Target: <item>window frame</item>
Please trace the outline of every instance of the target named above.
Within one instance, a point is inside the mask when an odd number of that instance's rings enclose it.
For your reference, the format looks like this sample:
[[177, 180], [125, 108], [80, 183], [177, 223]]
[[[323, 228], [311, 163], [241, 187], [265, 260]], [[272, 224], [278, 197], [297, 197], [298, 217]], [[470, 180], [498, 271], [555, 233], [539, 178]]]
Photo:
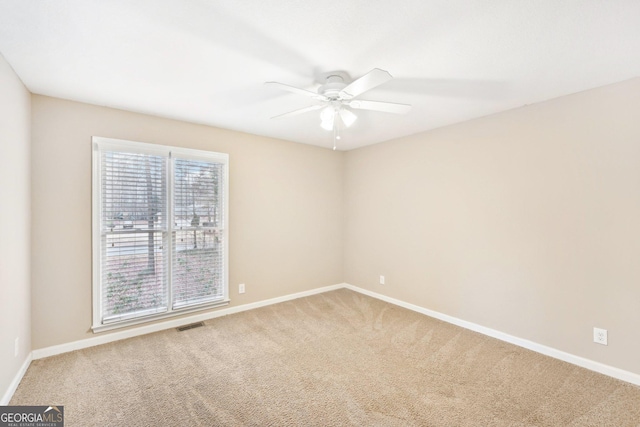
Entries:
[[[223, 153], [139, 142], [94, 136], [92, 140], [92, 287], [92, 329], [94, 333], [126, 327], [222, 306], [229, 304], [229, 214], [229, 154]], [[167, 185], [165, 205], [167, 210], [166, 246], [163, 250], [167, 253], [167, 298], [168, 302], [166, 310], [136, 317], [106, 322], [103, 321], [102, 290], [101, 276], [102, 268], [101, 260], [102, 220], [102, 181], [101, 152], [106, 149], [113, 151], [121, 151], [161, 156], [165, 157]], [[173, 307], [172, 271], [173, 265], [173, 234], [177, 229], [175, 227], [173, 203], [174, 187], [174, 171], [172, 154], [182, 159], [212, 161], [224, 164], [222, 208], [223, 268], [223, 288], [222, 297], [213, 301], [177, 308]]]

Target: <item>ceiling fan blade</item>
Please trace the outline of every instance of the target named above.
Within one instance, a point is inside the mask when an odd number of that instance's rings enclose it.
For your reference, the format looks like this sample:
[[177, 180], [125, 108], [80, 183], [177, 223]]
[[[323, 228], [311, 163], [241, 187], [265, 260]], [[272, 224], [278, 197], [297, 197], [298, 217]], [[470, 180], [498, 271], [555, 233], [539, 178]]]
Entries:
[[318, 93], [299, 88], [277, 82], [265, 82], [265, 85], [276, 87], [280, 89], [299, 94], [304, 95], [318, 100], [325, 101], [329, 99], [327, 97]]
[[351, 99], [392, 79], [393, 78], [389, 72], [376, 68], [374, 69], [358, 79], [357, 79], [344, 88], [340, 93], [340, 97], [343, 99]]
[[307, 112], [317, 110], [323, 108], [323, 105], [311, 105], [313, 106], [306, 107], [299, 109], [286, 113], [272, 117], [272, 119], [277, 119], [298, 115]]
[[351, 100], [348, 105], [353, 108], [358, 109], [369, 110], [392, 113], [397, 114], [404, 114], [409, 112], [412, 106], [408, 104], [402, 104], [396, 103], [375, 101], [361, 100]]

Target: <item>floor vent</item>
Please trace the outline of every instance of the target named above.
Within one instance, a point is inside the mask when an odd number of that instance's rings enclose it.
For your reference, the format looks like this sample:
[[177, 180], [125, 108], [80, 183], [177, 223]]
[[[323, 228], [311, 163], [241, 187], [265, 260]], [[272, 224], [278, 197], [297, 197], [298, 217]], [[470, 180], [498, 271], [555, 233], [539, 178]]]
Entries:
[[198, 323], [194, 323], [186, 325], [176, 328], [178, 332], [179, 331], [180, 332], [188, 330], [195, 328], [204, 326], [204, 323], [202, 322], [196, 322]]

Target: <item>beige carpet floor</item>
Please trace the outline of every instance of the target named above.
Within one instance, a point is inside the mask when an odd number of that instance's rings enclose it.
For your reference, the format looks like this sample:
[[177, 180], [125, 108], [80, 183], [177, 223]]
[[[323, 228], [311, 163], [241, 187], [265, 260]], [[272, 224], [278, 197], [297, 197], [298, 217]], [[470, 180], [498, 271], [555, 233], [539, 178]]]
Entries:
[[12, 399], [11, 405], [65, 405], [66, 426], [452, 426], [640, 426], [640, 388], [344, 289], [211, 320], [202, 327], [182, 332], [170, 330], [34, 361]]

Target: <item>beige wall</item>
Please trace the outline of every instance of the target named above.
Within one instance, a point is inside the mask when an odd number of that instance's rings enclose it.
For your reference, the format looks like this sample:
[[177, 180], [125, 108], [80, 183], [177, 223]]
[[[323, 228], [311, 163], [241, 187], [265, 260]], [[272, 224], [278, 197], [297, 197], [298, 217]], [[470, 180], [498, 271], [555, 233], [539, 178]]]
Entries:
[[[30, 95], [4, 58], [0, 54], [0, 397], [8, 388], [31, 350], [30, 319], [30, 169], [29, 163], [30, 147]], [[15, 338], [19, 338], [19, 352], [16, 358], [14, 354]]]
[[[231, 131], [34, 95], [32, 99], [32, 160], [33, 248], [32, 252], [33, 332], [33, 348], [37, 349], [95, 336], [91, 333], [91, 136], [98, 136], [224, 152], [230, 154], [230, 289], [231, 305], [243, 304], [335, 284], [342, 282], [342, 178], [343, 153]], [[246, 283], [246, 294], [237, 294], [238, 283]]]
[[[348, 152], [345, 165], [345, 282], [580, 356], [640, 374], [640, 78], [417, 135]], [[592, 343], [592, 327], [609, 329], [609, 347]], [[378, 275], [386, 275], [386, 285], [378, 285]]]

